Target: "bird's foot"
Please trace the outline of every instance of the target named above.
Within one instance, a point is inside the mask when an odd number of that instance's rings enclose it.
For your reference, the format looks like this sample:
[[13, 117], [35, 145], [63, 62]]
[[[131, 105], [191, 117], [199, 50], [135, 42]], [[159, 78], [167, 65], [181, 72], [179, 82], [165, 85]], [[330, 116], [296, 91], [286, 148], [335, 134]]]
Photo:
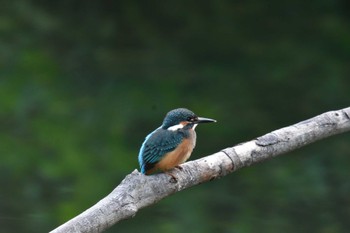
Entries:
[[[171, 173], [171, 170], [163, 172], [171, 177], [170, 182], [173, 183], [177, 183], [178, 179], [175, 175]], [[178, 169], [182, 171], [183, 169], [184, 168], [179, 165], [176, 166], [174, 166], [173, 169]]]
[[173, 168], [176, 168], [182, 171], [183, 169], [184, 168], [179, 165], [178, 165]]
[[168, 181], [171, 183], [177, 183], [177, 179], [178, 180], [176, 176], [170, 172], [168, 170], [167, 172], [163, 172], [166, 174], [170, 176], [172, 178]]

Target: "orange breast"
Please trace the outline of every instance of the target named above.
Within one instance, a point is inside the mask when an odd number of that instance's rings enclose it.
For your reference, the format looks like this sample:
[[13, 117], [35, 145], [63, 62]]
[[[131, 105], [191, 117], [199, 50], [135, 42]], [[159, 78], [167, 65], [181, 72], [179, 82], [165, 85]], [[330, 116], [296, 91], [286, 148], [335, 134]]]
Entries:
[[195, 146], [195, 143], [196, 137], [195, 133], [192, 129], [191, 136], [188, 138], [183, 140], [181, 144], [174, 150], [166, 154], [161, 161], [160, 161], [155, 165], [155, 169], [158, 169], [164, 171], [168, 170], [183, 163], [188, 160]]

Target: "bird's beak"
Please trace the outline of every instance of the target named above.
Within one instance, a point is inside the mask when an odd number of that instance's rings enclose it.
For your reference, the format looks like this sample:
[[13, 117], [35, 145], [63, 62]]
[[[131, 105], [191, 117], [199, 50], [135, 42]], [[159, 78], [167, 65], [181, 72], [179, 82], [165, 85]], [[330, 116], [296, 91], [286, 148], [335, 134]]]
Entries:
[[201, 117], [197, 117], [199, 118], [193, 123], [211, 123], [216, 122], [216, 120], [208, 118]]

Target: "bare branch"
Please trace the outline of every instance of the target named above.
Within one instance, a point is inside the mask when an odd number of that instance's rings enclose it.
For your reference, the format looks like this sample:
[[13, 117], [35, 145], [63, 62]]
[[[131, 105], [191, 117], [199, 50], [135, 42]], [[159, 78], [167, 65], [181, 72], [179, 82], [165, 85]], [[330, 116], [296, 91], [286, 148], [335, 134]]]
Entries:
[[294, 150], [303, 146], [333, 135], [342, 133], [350, 130], [350, 107], [336, 111], [330, 111], [305, 121], [272, 132], [258, 138], [221, 151], [209, 156], [193, 161], [188, 162], [182, 165], [182, 170], [177, 169], [172, 171], [177, 180], [175, 180], [168, 175], [162, 174], [147, 176], [143, 175], [136, 170], [129, 174], [125, 178], [111, 193], [89, 209], [52, 231], [52, 233], [83, 232], [102, 232], [121, 220], [135, 216], [137, 211], [147, 206], [151, 205], [172, 194], [195, 185], [209, 181], [226, 175], [240, 168], [251, 165], [284, 153]]

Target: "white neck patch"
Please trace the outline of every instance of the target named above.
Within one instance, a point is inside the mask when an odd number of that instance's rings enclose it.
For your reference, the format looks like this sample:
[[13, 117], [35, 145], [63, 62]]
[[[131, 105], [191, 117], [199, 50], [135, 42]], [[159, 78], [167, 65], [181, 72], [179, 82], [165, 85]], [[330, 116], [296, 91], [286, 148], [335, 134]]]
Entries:
[[[181, 129], [187, 124], [181, 124], [180, 122], [180, 124], [169, 127], [167, 130], [174, 131], [179, 130], [177, 129]], [[195, 129], [198, 124], [194, 124], [192, 128], [194, 131]]]
[[168, 128], [167, 129], [167, 130], [174, 131], [179, 130], [177, 129], [181, 129], [186, 125], [184, 125], [180, 123], [180, 124], [172, 126]]

